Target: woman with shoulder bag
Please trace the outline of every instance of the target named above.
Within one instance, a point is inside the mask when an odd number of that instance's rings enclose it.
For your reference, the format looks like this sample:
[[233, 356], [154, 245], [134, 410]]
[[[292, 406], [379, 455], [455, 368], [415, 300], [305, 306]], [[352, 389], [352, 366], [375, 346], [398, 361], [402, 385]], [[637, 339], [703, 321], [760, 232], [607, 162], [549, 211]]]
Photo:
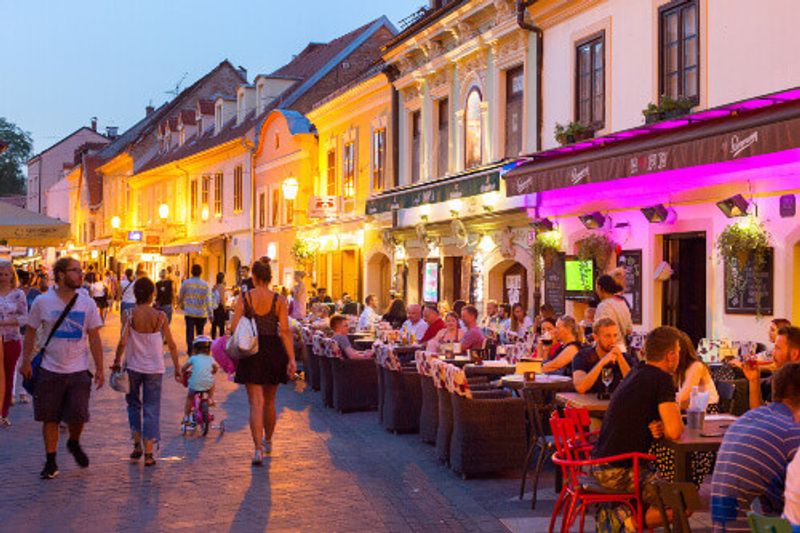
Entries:
[[296, 368], [292, 337], [288, 320], [288, 305], [286, 299], [269, 289], [272, 276], [270, 264], [263, 261], [257, 261], [252, 267], [252, 278], [254, 282], [254, 288], [241, 294], [235, 304], [231, 330], [235, 331], [239, 322], [243, 315], [254, 318], [258, 332], [258, 351], [254, 354], [239, 360], [234, 382], [246, 385], [250, 410], [250, 428], [255, 449], [252, 464], [257, 466], [263, 463], [263, 455], [271, 453], [273, 435], [276, 423], [275, 397], [278, 385], [286, 382], [295, 375]]
[[[181, 373], [178, 358], [177, 346], [171, 334], [166, 314], [152, 306], [155, 287], [150, 278], [140, 277], [134, 284], [132, 291], [136, 298], [136, 306], [128, 313], [124, 315], [125, 320], [111, 372], [119, 372], [123, 353], [125, 353], [125, 366], [128, 374], [130, 389], [126, 397], [128, 415], [134, 446], [130, 458], [137, 461], [144, 454], [146, 467], [155, 465], [153, 454], [153, 444], [160, 439], [160, 413], [162, 378], [165, 371], [163, 352], [163, 345], [165, 340], [170, 352], [174, 369], [174, 377], [177, 382], [181, 383]], [[141, 444], [144, 439], [144, 450]]]

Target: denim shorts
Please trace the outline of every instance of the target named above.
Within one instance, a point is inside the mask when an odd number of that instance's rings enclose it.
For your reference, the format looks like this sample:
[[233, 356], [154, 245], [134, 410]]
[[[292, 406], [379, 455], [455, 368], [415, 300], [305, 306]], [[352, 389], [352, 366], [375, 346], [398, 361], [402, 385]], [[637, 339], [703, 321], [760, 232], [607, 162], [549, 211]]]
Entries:
[[64, 374], [52, 372], [40, 367], [36, 381], [33, 398], [34, 414], [34, 420], [42, 422], [64, 422], [68, 424], [84, 423], [89, 421], [89, 400], [91, 392], [92, 375], [88, 370]]

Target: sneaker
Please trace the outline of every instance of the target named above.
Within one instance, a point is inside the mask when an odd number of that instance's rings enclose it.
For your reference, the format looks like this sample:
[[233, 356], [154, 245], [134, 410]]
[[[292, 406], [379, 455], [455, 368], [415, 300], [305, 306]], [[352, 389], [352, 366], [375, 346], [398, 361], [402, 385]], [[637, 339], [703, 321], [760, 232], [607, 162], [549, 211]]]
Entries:
[[155, 466], [156, 462], [156, 461], [152, 453], [145, 453], [144, 456], [145, 457], [144, 464], [147, 467]]
[[89, 466], [89, 459], [82, 449], [78, 441], [68, 440], [67, 443], [67, 447], [68, 451], [72, 454], [76, 462], [81, 468], [85, 468]]
[[56, 477], [59, 473], [58, 467], [55, 461], [51, 462], [47, 461], [43, 469], [40, 473], [40, 478], [44, 480], [48, 479], [52, 479]]
[[255, 466], [261, 466], [263, 462], [263, 455], [262, 450], [258, 449], [254, 451], [254, 455], [252, 461], [252, 465]]
[[137, 460], [141, 458], [143, 454], [143, 450], [141, 444], [142, 443], [136, 443], [135, 442], [133, 451], [130, 455], [130, 459], [133, 460]]
[[268, 455], [272, 453], [272, 442], [270, 441], [264, 440], [263, 445], [263, 450], [265, 455]]

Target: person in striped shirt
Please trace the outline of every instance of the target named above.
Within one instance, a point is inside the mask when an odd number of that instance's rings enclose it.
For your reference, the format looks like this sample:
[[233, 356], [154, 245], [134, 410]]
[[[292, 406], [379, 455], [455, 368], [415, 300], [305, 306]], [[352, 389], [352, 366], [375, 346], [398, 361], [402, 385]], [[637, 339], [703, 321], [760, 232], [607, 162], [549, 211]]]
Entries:
[[180, 289], [178, 302], [180, 307], [184, 312], [186, 327], [186, 342], [188, 355], [192, 356], [192, 346], [195, 335], [202, 335], [207, 318], [212, 316], [213, 306], [211, 292], [207, 283], [201, 279], [202, 269], [200, 265], [194, 264], [191, 268], [191, 277], [183, 282]]
[[[786, 363], [774, 374], [772, 382], [772, 403], [749, 411], [731, 425], [724, 437], [718, 455], [712, 481], [711, 500], [713, 527], [715, 532], [725, 532], [750, 531], [747, 521], [747, 513], [752, 510], [767, 515], [780, 515], [784, 506], [784, 485], [788, 465], [793, 458], [800, 444], [800, 363]], [[753, 508], [756, 499], [759, 503]]]

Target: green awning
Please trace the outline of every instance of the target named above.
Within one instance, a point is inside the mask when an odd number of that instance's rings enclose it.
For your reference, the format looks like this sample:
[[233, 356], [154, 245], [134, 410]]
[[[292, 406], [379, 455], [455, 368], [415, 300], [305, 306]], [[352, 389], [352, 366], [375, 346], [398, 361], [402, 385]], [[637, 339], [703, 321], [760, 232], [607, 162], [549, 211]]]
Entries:
[[372, 215], [397, 209], [416, 207], [421, 205], [438, 203], [459, 198], [468, 197], [500, 190], [500, 170], [499, 165], [494, 165], [488, 169], [483, 169], [466, 175], [454, 176], [434, 181], [415, 184], [404, 189], [387, 192], [367, 200], [366, 207], [366, 215]]

